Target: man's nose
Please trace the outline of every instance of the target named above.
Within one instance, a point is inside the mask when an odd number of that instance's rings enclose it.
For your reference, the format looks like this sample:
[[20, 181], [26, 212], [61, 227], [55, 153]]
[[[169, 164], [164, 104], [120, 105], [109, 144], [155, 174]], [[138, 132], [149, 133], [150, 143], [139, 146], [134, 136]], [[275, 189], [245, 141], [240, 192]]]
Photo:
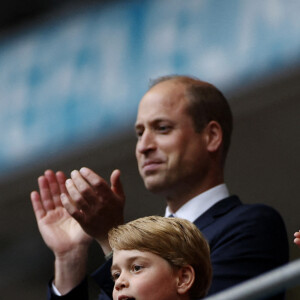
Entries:
[[153, 132], [147, 129], [143, 132], [142, 136], [140, 136], [137, 142], [137, 146], [136, 147], [138, 152], [140, 153], [144, 153], [149, 151], [155, 149], [155, 137]]

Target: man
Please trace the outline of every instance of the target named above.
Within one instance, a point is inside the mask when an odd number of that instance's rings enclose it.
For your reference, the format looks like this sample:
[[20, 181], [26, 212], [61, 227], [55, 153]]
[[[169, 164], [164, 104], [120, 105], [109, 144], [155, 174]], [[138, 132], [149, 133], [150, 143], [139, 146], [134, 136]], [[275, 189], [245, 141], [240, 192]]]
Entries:
[[[147, 189], [156, 194], [164, 196], [167, 203], [166, 216], [173, 215], [194, 222], [210, 243], [213, 272], [213, 280], [208, 294], [210, 295], [284, 264], [288, 261], [288, 244], [285, 228], [281, 218], [275, 210], [264, 205], [243, 205], [236, 196], [230, 196], [224, 181], [224, 165], [230, 142], [232, 127], [232, 118], [230, 108], [222, 93], [212, 85], [194, 78], [183, 76], [171, 76], [158, 79], [140, 101], [135, 128], [137, 136], [136, 155], [139, 171]], [[100, 244], [105, 254], [109, 256], [111, 250], [106, 236], [110, 228], [123, 223], [123, 212], [125, 197], [120, 180], [120, 170], [115, 170], [111, 176], [111, 186], [91, 170], [87, 168], [71, 172], [71, 178], [65, 181], [65, 175], [59, 171], [56, 175], [48, 169], [39, 179], [40, 194], [33, 191], [31, 198], [40, 231], [46, 243], [55, 255], [55, 273], [53, 285], [49, 287], [50, 297], [60, 299], [87, 299], [87, 293], [85, 276], [86, 270], [87, 252], [92, 236]], [[109, 277], [111, 259], [92, 275], [102, 289], [102, 298], [111, 296], [113, 284]], [[280, 295], [274, 299], [284, 299]], [[58, 294], [65, 295], [58, 298]], [[272, 239], [276, 235], [276, 241]]]

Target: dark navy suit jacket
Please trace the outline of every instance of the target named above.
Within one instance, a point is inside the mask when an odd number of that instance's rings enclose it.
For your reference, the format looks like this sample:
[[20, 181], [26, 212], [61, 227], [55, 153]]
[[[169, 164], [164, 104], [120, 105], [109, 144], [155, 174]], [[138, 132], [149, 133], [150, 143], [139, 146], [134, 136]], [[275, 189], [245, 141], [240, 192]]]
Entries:
[[[281, 217], [276, 210], [268, 206], [261, 204], [242, 204], [237, 196], [231, 196], [217, 203], [202, 215], [194, 222], [204, 235], [210, 244], [212, 266], [213, 268], [213, 278], [211, 287], [208, 294], [210, 295], [223, 290], [241, 282], [261, 274], [288, 262], [288, 241], [285, 226]], [[98, 300], [104, 300], [111, 299], [113, 284], [110, 278], [110, 272], [111, 260], [109, 260], [96, 271], [92, 276], [102, 290]], [[81, 300], [88, 299], [86, 279], [67, 295], [60, 297], [53, 295], [49, 285], [48, 292], [48, 299]], [[280, 294], [269, 299], [280, 300], [284, 299], [284, 294]]]

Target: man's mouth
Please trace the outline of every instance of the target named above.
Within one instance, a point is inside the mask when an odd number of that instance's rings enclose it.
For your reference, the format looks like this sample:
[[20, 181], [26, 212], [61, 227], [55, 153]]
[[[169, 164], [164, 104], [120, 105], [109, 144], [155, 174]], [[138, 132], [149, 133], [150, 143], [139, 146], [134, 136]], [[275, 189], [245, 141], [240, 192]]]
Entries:
[[146, 161], [142, 164], [142, 168], [145, 172], [150, 171], [156, 170], [158, 166], [163, 162], [159, 160], [148, 160], [150, 161]]

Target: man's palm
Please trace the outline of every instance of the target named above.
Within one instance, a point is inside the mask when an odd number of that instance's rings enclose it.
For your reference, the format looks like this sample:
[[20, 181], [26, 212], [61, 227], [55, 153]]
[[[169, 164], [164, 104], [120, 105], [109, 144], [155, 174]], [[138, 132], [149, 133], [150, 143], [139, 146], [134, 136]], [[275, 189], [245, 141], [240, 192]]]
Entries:
[[85, 233], [77, 221], [69, 215], [65, 208], [61, 207], [57, 207], [52, 210], [47, 212], [45, 216], [44, 216], [38, 220], [38, 226], [41, 233], [46, 243], [50, 249], [57, 253], [63, 253], [69, 251], [73, 247], [79, 244], [89, 244], [92, 238]]

